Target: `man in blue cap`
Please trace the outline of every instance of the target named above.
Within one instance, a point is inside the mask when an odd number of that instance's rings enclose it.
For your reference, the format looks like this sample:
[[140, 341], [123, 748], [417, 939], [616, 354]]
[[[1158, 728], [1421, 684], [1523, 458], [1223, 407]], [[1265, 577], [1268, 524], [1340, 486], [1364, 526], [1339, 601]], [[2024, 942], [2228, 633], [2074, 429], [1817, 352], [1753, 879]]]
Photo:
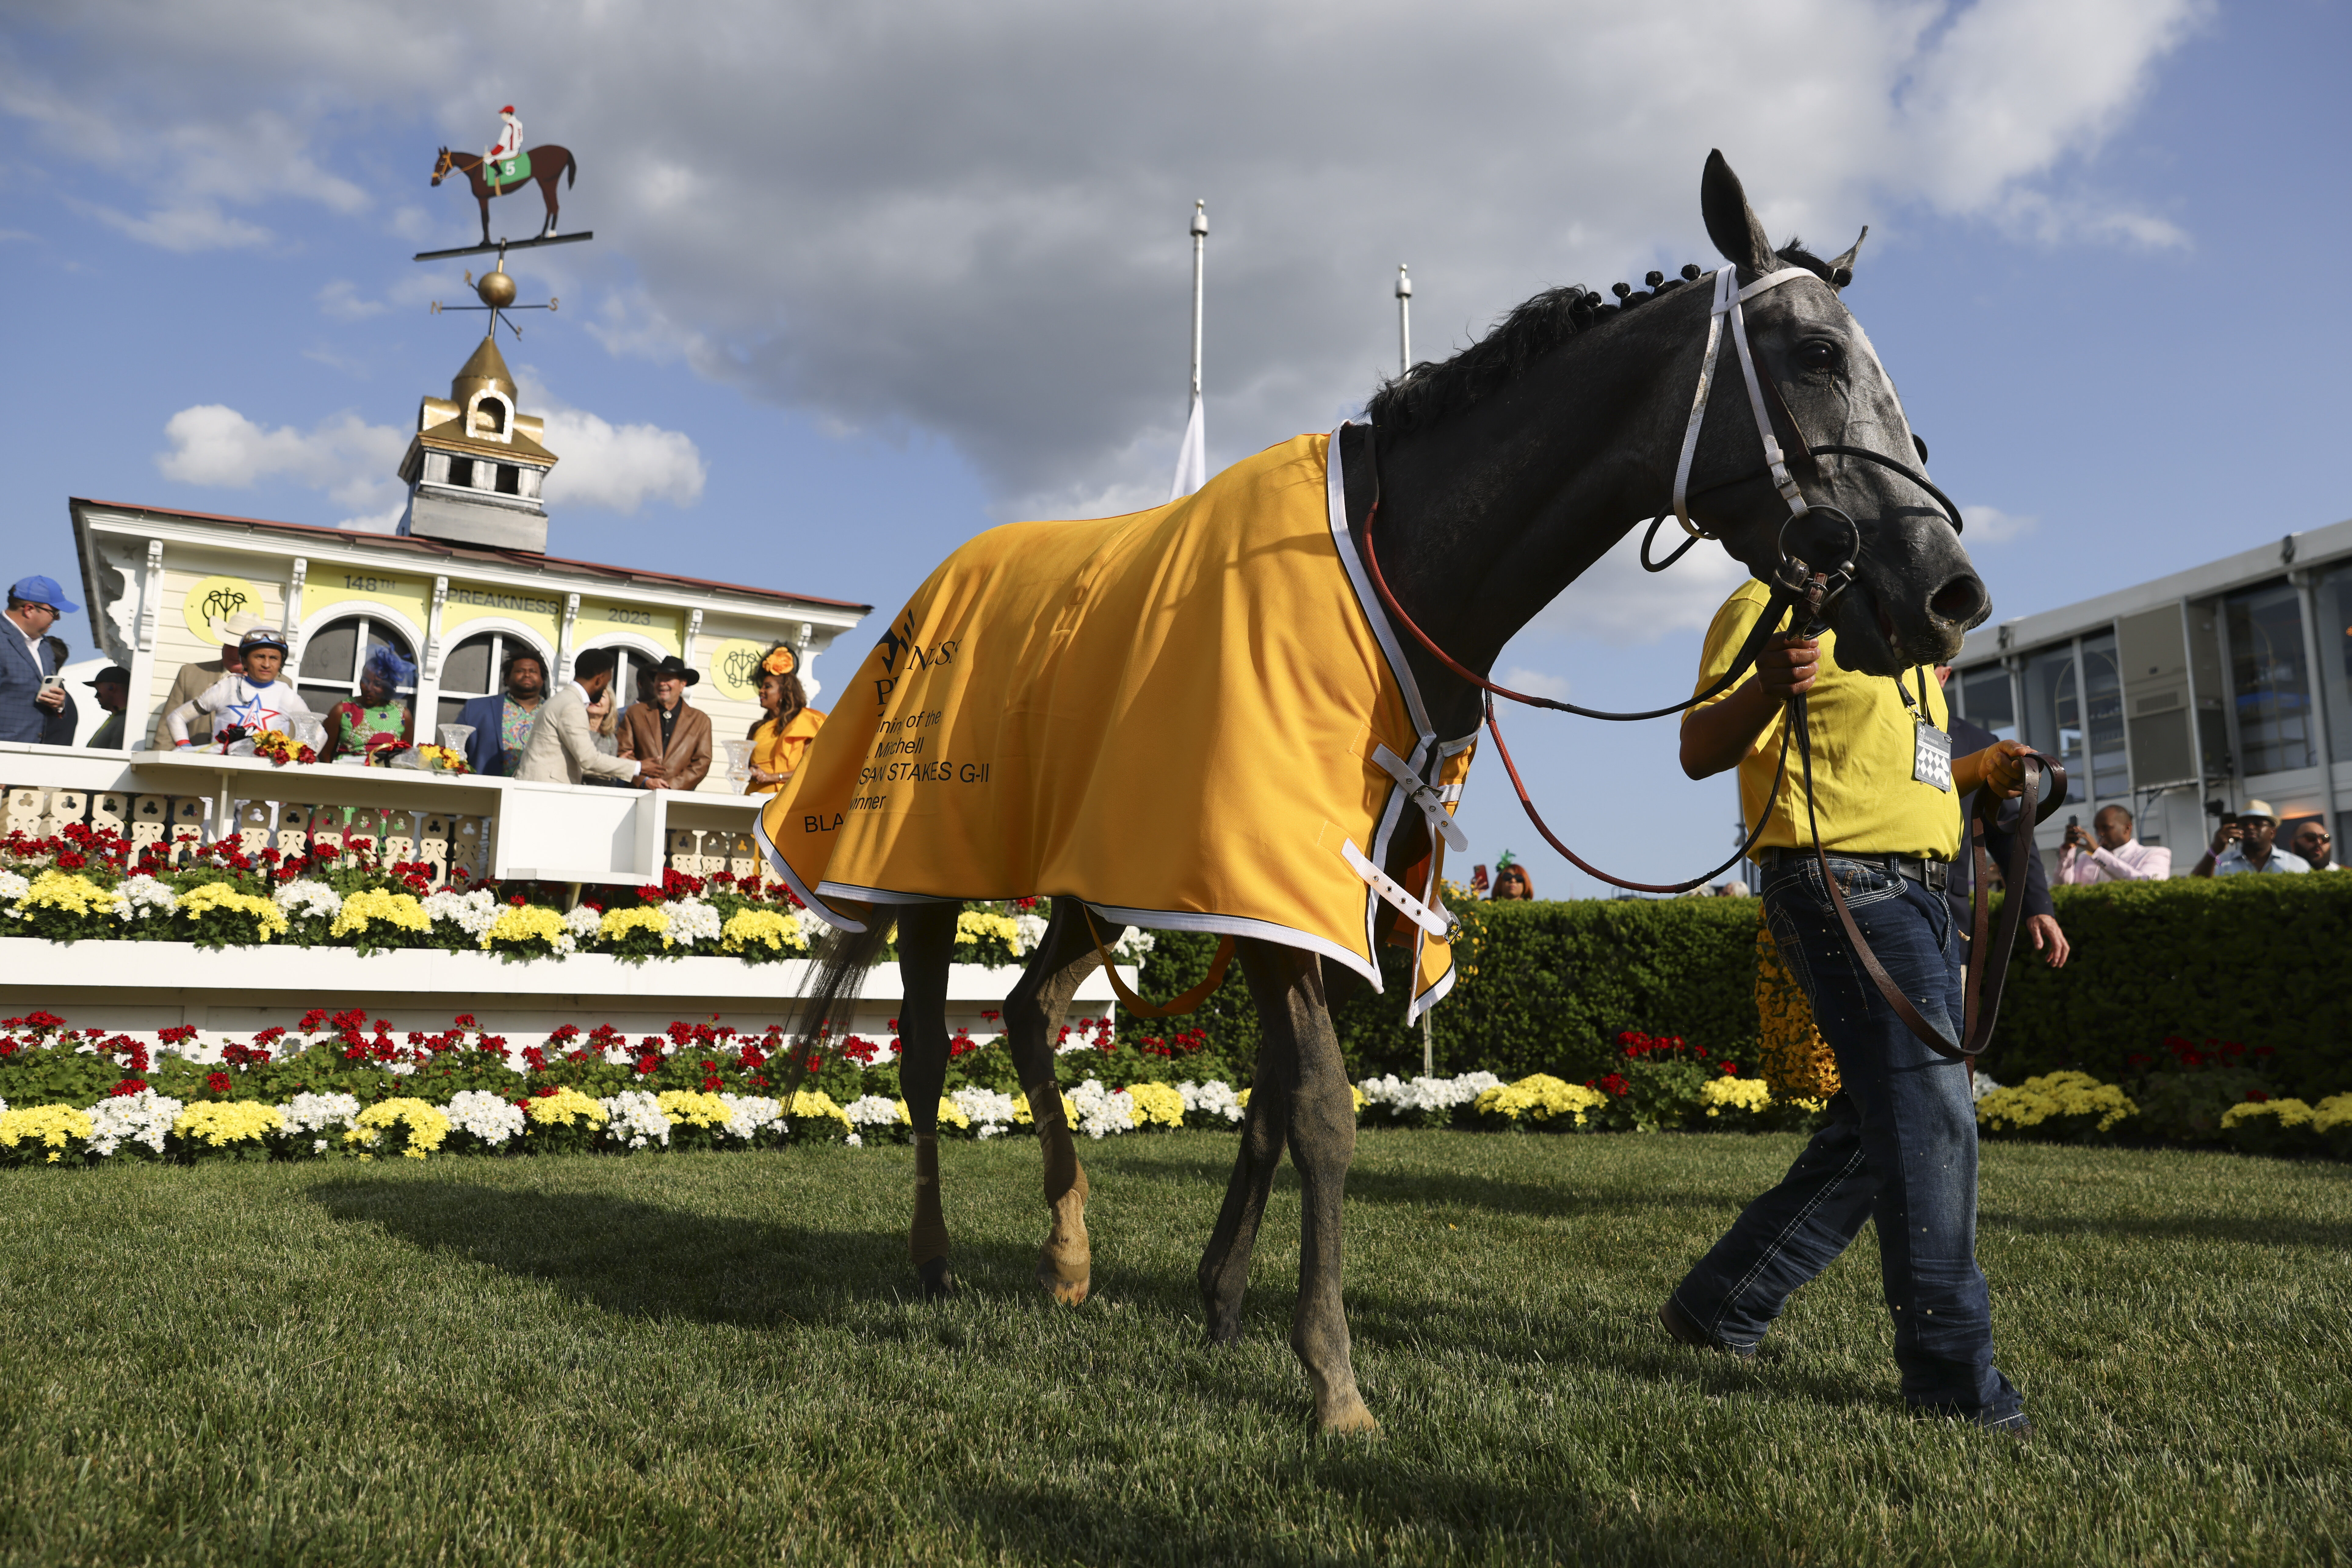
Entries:
[[0, 742], [40, 743], [52, 717], [62, 712], [68, 700], [58, 655], [43, 642], [62, 614], [78, 611], [81, 607], [66, 598], [58, 582], [47, 575], [33, 575], [16, 581], [8, 591], [5, 613], [14, 633], [0, 633]]

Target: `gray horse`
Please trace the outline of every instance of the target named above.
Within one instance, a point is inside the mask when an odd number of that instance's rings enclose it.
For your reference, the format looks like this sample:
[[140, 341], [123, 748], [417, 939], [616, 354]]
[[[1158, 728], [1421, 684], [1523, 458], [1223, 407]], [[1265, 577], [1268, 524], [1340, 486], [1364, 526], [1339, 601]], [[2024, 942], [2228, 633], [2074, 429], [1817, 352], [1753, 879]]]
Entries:
[[[1530, 299], [1475, 345], [1444, 363], [1423, 363], [1378, 391], [1368, 409], [1380, 440], [1376, 460], [1365, 426], [1349, 426], [1331, 452], [1343, 466], [1349, 524], [1360, 552], [1377, 494], [1377, 556], [1400, 606], [1454, 661], [1484, 675], [1512, 636], [1634, 526], [1659, 514], [1671, 491], [1709, 331], [1709, 292], [1654, 277], [1657, 289], [1614, 306], [1577, 287]], [[1878, 676], [1948, 659], [1990, 607], [1951, 522], [1906, 471], [1916, 443], [1892, 383], [1841, 298], [1854, 253], [1824, 263], [1793, 245], [1776, 251], [1718, 153], [1706, 161], [1700, 198], [1709, 236], [1744, 283], [1794, 265], [1810, 275], [1757, 296], [1745, 310], [1759, 374], [1777, 393], [1782, 445], [1856, 447], [1890, 464], [1800, 457], [1793, 472], [1810, 502], [1851, 515], [1860, 540], [1851, 584], [1826, 606], [1842, 664]], [[1312, 1384], [1316, 1418], [1326, 1432], [1370, 1431], [1377, 1425], [1356, 1388], [1341, 1295], [1342, 1204], [1356, 1122], [1327, 986], [1356, 981], [1308, 951], [1242, 937], [1237, 953], [1264, 1030], [1235, 1168], [1197, 1274], [1211, 1342], [1237, 1339], [1248, 1263], [1270, 1187], [1286, 1145], [1300, 1172], [1304, 1235], [1292, 1342]], [[1087, 921], [1079, 900], [1065, 896], [1003, 1013], [1008, 1043], [1040, 1132], [1050, 1228], [1036, 1270], [1040, 1285], [1063, 1302], [1083, 1301], [1090, 1278], [1084, 1176], [1054, 1083], [1052, 1042], [1076, 989], [1124, 927]], [[918, 1174], [909, 1253], [929, 1294], [953, 1289], [940, 1194], [936, 1115], [950, 1056], [944, 1002], [959, 905], [898, 905], [902, 1092], [913, 1121]], [[1729, 348], [1723, 352], [1686, 484], [1692, 519], [1763, 580], [1780, 563], [1790, 510], [1763, 465], [1759, 429]], [[880, 952], [888, 921], [828, 938], [800, 1013], [804, 1038], [837, 1010]], [[1483, 694], [1416, 643], [1404, 646], [1439, 736], [1467, 736], [1480, 723]], [[1428, 828], [1410, 812], [1391, 849], [1388, 870], [1401, 879], [1430, 853]]]

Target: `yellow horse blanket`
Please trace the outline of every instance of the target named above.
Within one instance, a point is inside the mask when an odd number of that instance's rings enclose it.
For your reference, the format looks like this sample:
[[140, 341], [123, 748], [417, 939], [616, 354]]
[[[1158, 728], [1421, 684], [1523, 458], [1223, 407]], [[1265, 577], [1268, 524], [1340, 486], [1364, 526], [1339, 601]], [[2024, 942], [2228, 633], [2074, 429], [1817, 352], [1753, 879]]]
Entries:
[[1107, 920], [1148, 928], [1248, 935], [1318, 952], [1381, 984], [1372, 949], [1382, 897], [1415, 922], [1414, 1018], [1449, 991], [1454, 974], [1436, 892], [1443, 842], [1403, 888], [1378, 872], [1400, 823], [1418, 810], [1448, 833], [1476, 734], [1440, 742], [1346, 528], [1342, 478], [1327, 461], [1330, 437], [1303, 435], [1230, 468], [1191, 496], [1153, 510], [1105, 520], [1012, 523], [978, 535], [933, 572], [837, 695], [837, 703], [793, 779], [761, 814], [758, 837], [778, 872], [821, 919], [856, 931], [877, 904], [1047, 895], [1078, 897]]

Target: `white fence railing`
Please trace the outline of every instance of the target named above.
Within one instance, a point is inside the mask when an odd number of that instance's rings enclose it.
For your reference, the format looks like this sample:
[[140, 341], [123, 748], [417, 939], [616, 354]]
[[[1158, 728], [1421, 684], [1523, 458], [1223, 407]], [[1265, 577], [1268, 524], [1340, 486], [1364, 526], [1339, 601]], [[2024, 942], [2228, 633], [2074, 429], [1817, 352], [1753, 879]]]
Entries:
[[515, 879], [635, 885], [658, 880], [665, 866], [696, 876], [725, 871], [741, 879], [768, 877], [751, 834], [764, 797], [553, 784], [473, 775], [449, 776], [394, 768], [293, 764], [189, 751], [135, 753], [0, 743], [0, 829], [47, 837], [75, 823], [115, 829], [138, 846], [158, 845], [173, 858], [184, 858], [187, 849], [233, 834], [248, 853], [274, 847], [283, 855], [341, 850], [353, 837], [373, 841], [379, 858], [424, 862], [441, 886], [462, 867], [470, 881]]

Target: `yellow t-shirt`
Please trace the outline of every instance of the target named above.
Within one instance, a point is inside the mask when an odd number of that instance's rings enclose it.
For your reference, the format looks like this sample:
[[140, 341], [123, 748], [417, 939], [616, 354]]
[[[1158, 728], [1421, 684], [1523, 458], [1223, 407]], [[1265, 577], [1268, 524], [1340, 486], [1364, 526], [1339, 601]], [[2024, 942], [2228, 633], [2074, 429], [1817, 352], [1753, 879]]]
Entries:
[[[1959, 814], [1955, 794], [1914, 778], [1916, 718], [1922, 705], [1930, 722], [1948, 732], [1948, 709], [1931, 668], [1908, 670], [1897, 680], [1850, 672], [1834, 661], [1834, 632], [1823, 632], [1818, 679], [1809, 693], [1814, 797], [1822, 842], [1827, 849], [1855, 854], [1905, 854], [1950, 860], [1959, 849]], [[1704, 689], [1727, 670], [1770, 596], [1766, 585], [1751, 580], [1742, 584], [1719, 609], [1707, 633], [1696, 689]], [[1743, 816], [1751, 831], [1764, 811], [1775, 775], [1786, 720], [1785, 711], [1775, 715], [1738, 767]], [[1758, 847], [1811, 847], [1801, 756], [1793, 743], [1771, 821]]]

